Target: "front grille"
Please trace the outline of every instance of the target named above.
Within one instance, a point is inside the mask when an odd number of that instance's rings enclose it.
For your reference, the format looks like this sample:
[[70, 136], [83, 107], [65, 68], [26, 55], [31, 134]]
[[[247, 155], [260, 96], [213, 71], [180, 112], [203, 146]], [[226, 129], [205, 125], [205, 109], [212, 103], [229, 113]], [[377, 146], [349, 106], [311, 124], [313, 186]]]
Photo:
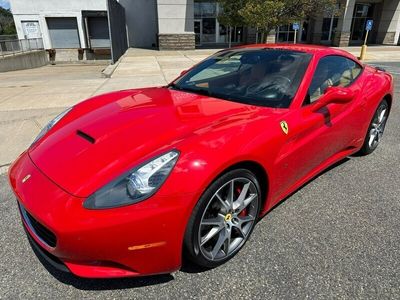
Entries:
[[54, 248], [56, 246], [57, 240], [55, 234], [48, 229], [40, 223], [33, 217], [27, 212], [21, 204], [19, 204], [19, 207], [23, 218], [25, 222], [31, 231], [45, 244], [49, 246]]

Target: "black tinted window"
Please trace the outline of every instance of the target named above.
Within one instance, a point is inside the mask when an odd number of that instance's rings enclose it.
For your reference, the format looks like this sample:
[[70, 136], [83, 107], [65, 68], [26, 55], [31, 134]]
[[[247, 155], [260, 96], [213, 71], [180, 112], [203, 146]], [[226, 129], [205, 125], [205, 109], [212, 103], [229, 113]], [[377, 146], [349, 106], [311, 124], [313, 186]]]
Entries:
[[327, 87], [332, 86], [339, 86], [346, 87], [353, 83], [360, 73], [361, 73], [362, 67], [352, 60], [341, 56], [328, 56], [321, 59], [318, 64], [311, 83], [310, 85], [309, 92], [310, 102], [318, 100], [324, 93]]

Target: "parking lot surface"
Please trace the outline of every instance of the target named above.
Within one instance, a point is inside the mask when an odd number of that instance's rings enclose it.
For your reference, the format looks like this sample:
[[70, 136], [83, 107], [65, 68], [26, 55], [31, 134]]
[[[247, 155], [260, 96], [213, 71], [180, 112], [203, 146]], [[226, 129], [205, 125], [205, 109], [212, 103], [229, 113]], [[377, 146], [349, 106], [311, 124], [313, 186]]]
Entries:
[[[102, 280], [81, 279], [55, 270], [49, 265], [41, 263], [32, 251], [22, 228], [15, 199], [8, 185], [6, 174], [0, 175], [0, 240], [1, 244], [0, 259], [0, 299], [67, 298], [175, 299], [188, 298], [231, 298], [260, 299], [295, 298], [328, 299], [336, 298], [355, 299], [400, 299], [400, 293], [400, 172], [400, 106], [399, 102], [400, 72], [400, 63], [374, 62], [394, 73], [396, 84], [395, 101], [382, 143], [374, 153], [365, 157], [350, 157], [316, 178], [289, 197], [261, 220], [256, 227], [250, 240], [238, 255], [224, 265], [212, 270], [204, 271], [190, 268], [171, 274], [141, 278]], [[10, 113], [0, 111], [0, 126], [14, 124], [5, 132], [1, 132], [1, 145], [4, 145], [4, 135], [13, 135], [23, 120], [45, 120], [58, 112], [64, 104], [60, 102], [59, 106], [45, 110], [41, 107], [24, 109], [16, 115], [17, 121], [13, 120]], [[89, 70], [73, 83], [85, 85], [93, 80], [90, 72], [98, 73], [102, 66], [92, 66], [93, 70]], [[68, 79], [59, 74], [59, 79], [63, 86], [68, 89]], [[21, 140], [27, 142], [36, 132], [28, 133]], [[65, 93], [80, 93], [78, 88]], [[0, 108], [8, 100], [0, 100]], [[20, 84], [25, 85], [29, 79], [25, 78]], [[20, 95], [29, 99], [29, 93]], [[32, 89], [36, 84], [32, 78]]]

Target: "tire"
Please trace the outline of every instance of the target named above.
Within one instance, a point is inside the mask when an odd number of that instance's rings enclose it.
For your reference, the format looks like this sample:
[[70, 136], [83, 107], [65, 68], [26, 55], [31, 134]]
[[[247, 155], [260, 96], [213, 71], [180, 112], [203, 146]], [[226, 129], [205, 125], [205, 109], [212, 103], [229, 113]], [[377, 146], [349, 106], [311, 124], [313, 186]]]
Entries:
[[213, 268], [224, 263], [233, 257], [244, 245], [250, 236], [256, 224], [261, 208], [261, 190], [257, 179], [253, 173], [246, 169], [235, 169], [224, 174], [213, 182], [202, 195], [194, 209], [191, 217], [188, 223], [184, 239], [184, 253], [185, 257], [198, 266], [208, 268]]
[[360, 155], [367, 155], [373, 152], [378, 146], [380, 142], [383, 135], [389, 113], [389, 106], [387, 100], [383, 99], [378, 106], [371, 121], [362, 147], [358, 153]]

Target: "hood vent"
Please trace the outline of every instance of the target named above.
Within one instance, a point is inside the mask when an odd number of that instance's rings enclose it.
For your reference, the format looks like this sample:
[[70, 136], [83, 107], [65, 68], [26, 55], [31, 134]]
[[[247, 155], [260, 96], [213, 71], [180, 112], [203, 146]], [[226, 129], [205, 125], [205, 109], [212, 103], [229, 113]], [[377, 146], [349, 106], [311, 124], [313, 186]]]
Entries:
[[95, 139], [89, 135], [79, 130], [77, 130], [77, 135], [83, 138], [93, 144], [95, 143]]

